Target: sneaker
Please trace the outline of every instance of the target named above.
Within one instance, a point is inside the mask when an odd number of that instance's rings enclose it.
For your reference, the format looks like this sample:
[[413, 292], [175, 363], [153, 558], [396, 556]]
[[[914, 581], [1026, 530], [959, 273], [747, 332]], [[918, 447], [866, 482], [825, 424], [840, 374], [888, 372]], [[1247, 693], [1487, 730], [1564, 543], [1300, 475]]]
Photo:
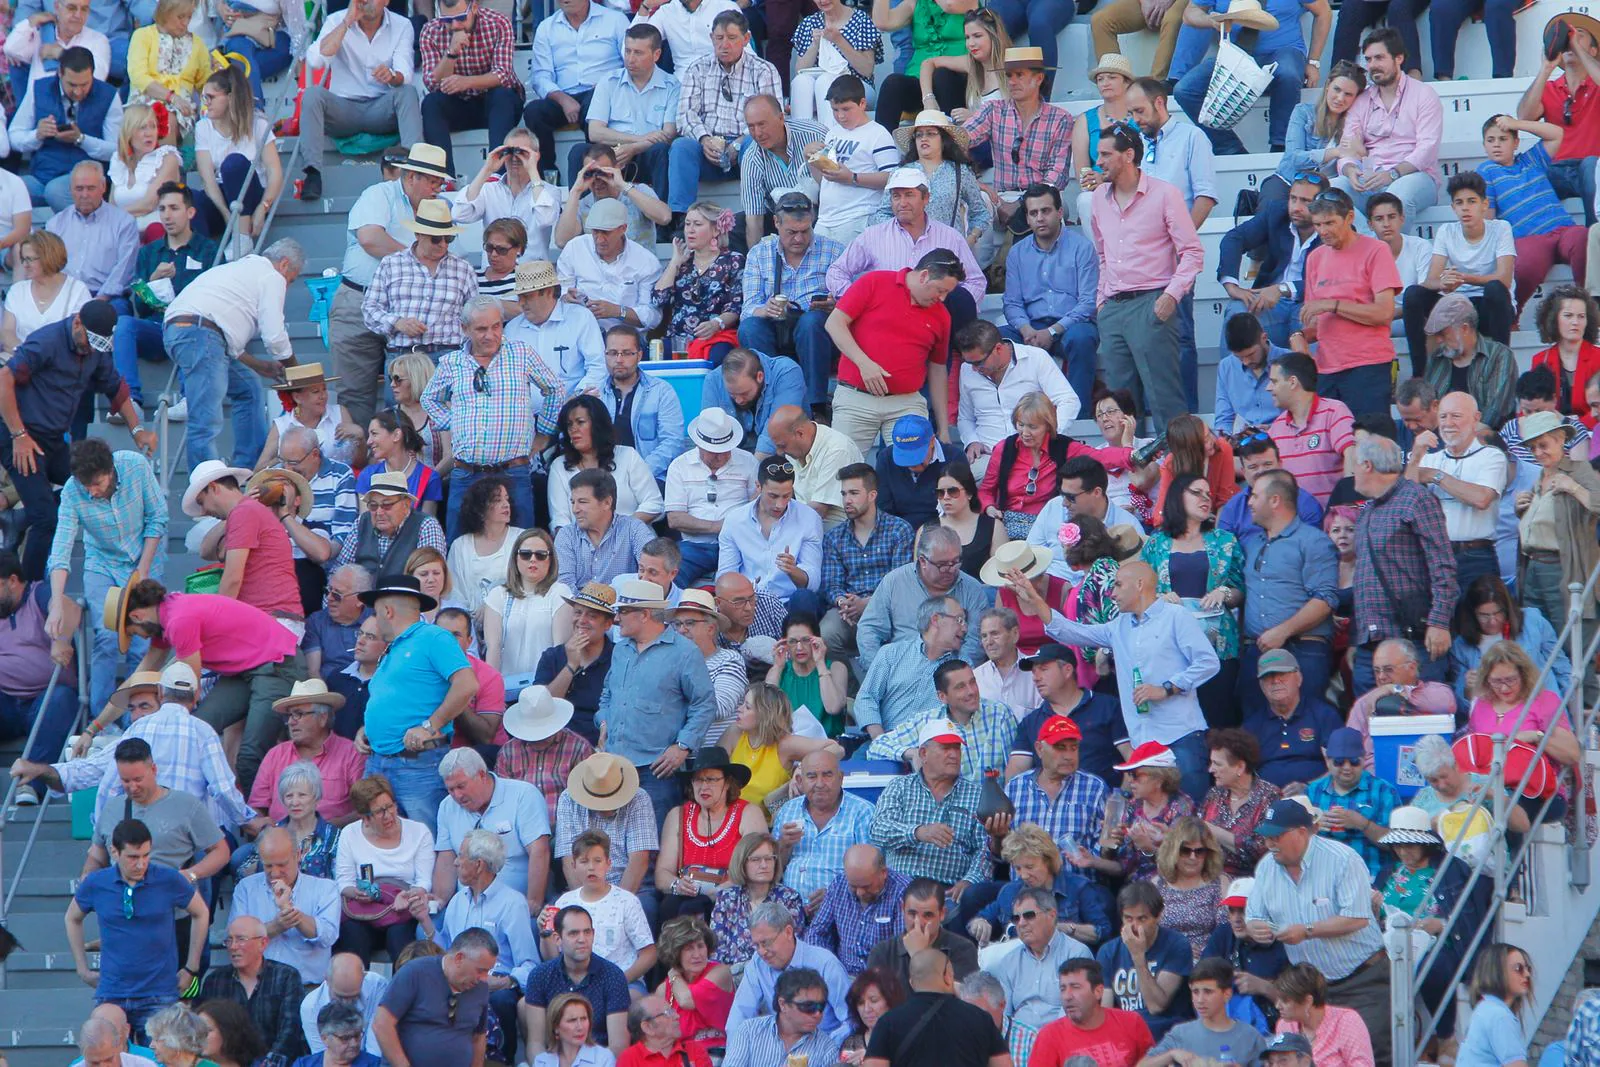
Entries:
[[31, 786], [26, 786], [19, 789], [14, 798], [15, 806], [20, 807], [37, 806], [40, 802], [38, 794], [34, 792]]
[[108, 425], [119, 426], [126, 426], [126, 417], [119, 412], [112, 412], [107, 415], [106, 420]]
[[322, 178], [318, 169], [313, 167], [307, 167], [297, 193], [297, 198], [303, 201], [313, 201], [321, 199], [323, 188]]
[[181, 397], [174, 403], [168, 405], [167, 414], [169, 422], [184, 422], [187, 418], [187, 402], [186, 398]]

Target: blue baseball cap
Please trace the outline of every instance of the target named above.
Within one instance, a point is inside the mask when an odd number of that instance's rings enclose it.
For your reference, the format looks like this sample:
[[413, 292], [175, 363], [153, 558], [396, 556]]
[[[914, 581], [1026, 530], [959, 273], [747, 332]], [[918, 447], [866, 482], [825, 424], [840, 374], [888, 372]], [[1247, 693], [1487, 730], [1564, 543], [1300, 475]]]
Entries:
[[934, 427], [928, 418], [916, 415], [904, 415], [895, 422], [892, 432], [892, 458], [897, 465], [908, 466], [926, 463], [930, 444], [935, 436]]
[[1365, 739], [1358, 729], [1342, 727], [1331, 732], [1325, 745], [1325, 754], [1329, 760], [1350, 759], [1362, 760], [1365, 753]]

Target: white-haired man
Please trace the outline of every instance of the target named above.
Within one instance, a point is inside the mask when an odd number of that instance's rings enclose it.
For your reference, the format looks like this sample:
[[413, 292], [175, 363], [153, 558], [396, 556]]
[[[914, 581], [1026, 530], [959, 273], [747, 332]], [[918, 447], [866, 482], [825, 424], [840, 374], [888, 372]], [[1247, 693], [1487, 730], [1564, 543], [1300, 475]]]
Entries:
[[487, 827], [499, 835], [508, 857], [499, 865], [499, 882], [525, 895], [530, 912], [543, 906], [548, 883], [551, 832], [548, 808], [540, 789], [529, 783], [492, 774], [475, 748], [457, 748], [446, 755], [439, 765], [439, 774], [449, 795], [439, 804], [433, 894], [441, 900], [451, 900], [456, 888], [458, 851], [470, 830]]

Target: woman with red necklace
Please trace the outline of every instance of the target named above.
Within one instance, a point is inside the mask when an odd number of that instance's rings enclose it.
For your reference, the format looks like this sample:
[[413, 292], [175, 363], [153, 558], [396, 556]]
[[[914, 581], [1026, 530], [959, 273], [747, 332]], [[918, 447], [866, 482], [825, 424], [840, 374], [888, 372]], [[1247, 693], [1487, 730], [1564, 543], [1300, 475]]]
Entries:
[[730, 762], [728, 751], [719, 746], [702, 748], [678, 776], [688, 791], [684, 803], [667, 814], [660, 833], [661, 849], [656, 862], [656, 887], [661, 897], [660, 920], [664, 922], [683, 913], [709, 917], [717, 890], [730, 884], [729, 871], [735, 847], [745, 834], [768, 832], [768, 823], [759, 806], [750, 805], [738, 795], [750, 778], [750, 768]]

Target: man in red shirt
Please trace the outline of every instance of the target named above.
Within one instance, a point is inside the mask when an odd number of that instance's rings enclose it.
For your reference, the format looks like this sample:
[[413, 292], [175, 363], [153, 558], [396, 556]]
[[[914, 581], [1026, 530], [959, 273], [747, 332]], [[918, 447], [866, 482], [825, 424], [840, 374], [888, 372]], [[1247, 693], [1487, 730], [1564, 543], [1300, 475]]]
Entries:
[[1067, 961], [1060, 969], [1059, 986], [1065, 1017], [1048, 1024], [1039, 1031], [1027, 1067], [1060, 1067], [1073, 1056], [1090, 1056], [1099, 1067], [1134, 1067], [1155, 1044], [1148, 1026], [1137, 1012], [1103, 1007], [1101, 1001], [1104, 988], [1102, 970], [1094, 959], [1080, 958]]
[[231, 467], [219, 460], [207, 460], [194, 467], [182, 503], [184, 513], [195, 518], [208, 517], [222, 520], [202, 541], [200, 557], [224, 562], [224, 569], [218, 594], [249, 604], [282, 620], [303, 624], [304, 618], [291, 543], [278, 515], [242, 488], [251, 475], [247, 469]]
[[[1568, 32], [1566, 46], [1554, 59], [1544, 55], [1540, 71], [1532, 80], [1517, 106], [1517, 117], [1527, 121], [1541, 120], [1561, 126], [1565, 135], [1547, 172], [1559, 198], [1578, 197], [1582, 200], [1588, 226], [1595, 224], [1596, 157], [1600, 155], [1600, 39], [1600, 21], [1590, 16], [1567, 12], [1550, 20], [1563, 22]], [[1551, 79], [1559, 65], [1563, 76]]]
[[660, 996], [652, 994], [635, 1001], [628, 1013], [629, 1034], [633, 1043], [617, 1057], [616, 1067], [687, 1067], [710, 1067], [709, 1057], [700, 1044], [682, 1037], [678, 1011]]
[[891, 441], [893, 424], [903, 415], [930, 417], [930, 400], [921, 394], [926, 382], [931, 399], [931, 418], [942, 441], [949, 442], [948, 379], [946, 365], [952, 321], [943, 301], [965, 279], [965, 269], [956, 253], [937, 247], [921, 257], [913, 268], [896, 271], [869, 271], [846, 288], [825, 326], [841, 353], [832, 427], [854, 440], [863, 453], [871, 455], [881, 434], [885, 442]]

